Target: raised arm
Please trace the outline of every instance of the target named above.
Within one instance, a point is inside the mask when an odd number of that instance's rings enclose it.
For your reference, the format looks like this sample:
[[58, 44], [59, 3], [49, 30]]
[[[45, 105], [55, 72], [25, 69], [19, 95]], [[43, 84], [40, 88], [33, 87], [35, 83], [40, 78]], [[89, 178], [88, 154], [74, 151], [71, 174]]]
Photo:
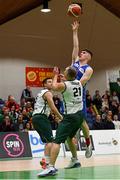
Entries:
[[78, 21], [74, 21], [72, 25], [73, 37], [73, 46], [72, 59], [72, 64], [78, 59], [79, 47], [79, 43], [78, 34], [79, 22]]
[[63, 92], [65, 88], [65, 84], [62, 82], [58, 83], [57, 81], [59, 73], [59, 71], [58, 67], [54, 67], [53, 74], [54, 72], [54, 75], [52, 85], [52, 89], [55, 91]]

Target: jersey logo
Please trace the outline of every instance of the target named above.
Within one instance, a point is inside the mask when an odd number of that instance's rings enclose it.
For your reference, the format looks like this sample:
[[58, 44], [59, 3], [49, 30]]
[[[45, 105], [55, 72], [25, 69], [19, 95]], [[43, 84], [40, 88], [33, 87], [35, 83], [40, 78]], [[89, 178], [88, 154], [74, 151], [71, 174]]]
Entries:
[[83, 70], [80, 66], [79, 70], [83, 75], [84, 72], [84, 68]]

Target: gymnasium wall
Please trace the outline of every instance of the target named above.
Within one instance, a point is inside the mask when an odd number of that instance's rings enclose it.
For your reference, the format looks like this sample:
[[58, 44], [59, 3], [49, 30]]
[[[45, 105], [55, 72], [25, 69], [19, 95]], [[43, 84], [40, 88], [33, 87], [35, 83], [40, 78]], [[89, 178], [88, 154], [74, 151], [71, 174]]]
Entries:
[[[13, 59], [0, 59], [0, 97], [6, 99], [9, 94], [12, 94], [17, 100], [18, 102], [22, 91], [25, 87], [25, 68], [26, 66], [35, 67], [52, 67], [52, 65], [48, 65], [40, 63], [39, 61], [35, 61], [24, 59], [15, 59], [11, 58]], [[96, 89], [99, 89], [102, 94], [107, 88], [106, 69], [102, 69], [104, 70], [95, 71], [87, 87], [90, 91], [91, 94], [93, 94]], [[39, 90], [39, 88], [32, 88], [33, 94], [36, 95], [36, 94]]]
[[[26, 66], [33, 67], [52, 67], [48, 65], [46, 66], [45, 64], [41, 64], [41, 63], [37, 61], [33, 61], [22, 59], [15, 59], [11, 58], [13, 59], [0, 59], [0, 98], [6, 99], [9, 94], [12, 94], [16, 99], [19, 103], [19, 101], [21, 94], [22, 91], [25, 87], [25, 68]], [[39, 88], [31, 88], [33, 92], [34, 97], [39, 90]]]

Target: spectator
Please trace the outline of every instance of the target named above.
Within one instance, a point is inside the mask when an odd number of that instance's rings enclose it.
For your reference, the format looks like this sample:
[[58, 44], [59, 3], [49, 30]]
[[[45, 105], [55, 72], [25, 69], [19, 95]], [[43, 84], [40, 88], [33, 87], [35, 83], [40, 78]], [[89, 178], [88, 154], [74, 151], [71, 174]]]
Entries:
[[120, 122], [120, 104], [118, 107], [118, 119]]
[[119, 99], [117, 94], [116, 91], [113, 91], [112, 96], [112, 100], [116, 101], [119, 105]]
[[102, 97], [103, 99], [105, 95], [105, 97], [108, 99], [109, 102], [110, 98], [110, 91], [108, 90], [106, 90], [104, 95]]
[[21, 113], [18, 117], [17, 124], [16, 125], [17, 131], [22, 132], [20, 131], [24, 131], [25, 123], [23, 119], [23, 115]]
[[6, 115], [4, 118], [4, 119], [0, 126], [0, 131], [3, 132], [8, 132], [15, 131], [15, 128], [13, 123], [12, 122], [12, 121], [9, 116]]
[[102, 99], [102, 107], [105, 107], [109, 109], [109, 102], [108, 97], [109, 96], [105, 95], [104, 96]]
[[110, 106], [110, 110], [111, 110], [113, 115], [118, 114], [118, 105], [116, 101], [117, 100], [113, 100]]
[[86, 107], [89, 108], [92, 104], [92, 99], [91, 95], [87, 95], [86, 98]]
[[22, 131], [27, 132], [30, 130], [31, 130], [31, 125], [28, 121], [25, 125], [25, 129]]
[[120, 129], [120, 121], [118, 119], [118, 115], [114, 115], [113, 118], [113, 122], [115, 126], [115, 129]]
[[21, 99], [20, 100], [22, 108], [24, 105], [25, 107], [26, 102], [28, 102], [28, 101], [32, 103], [32, 108], [34, 105], [35, 98], [34, 98], [31, 90], [29, 86], [27, 86], [22, 92]]
[[104, 123], [104, 129], [108, 130], [109, 129], [115, 129], [115, 127], [113, 121], [111, 117], [111, 115], [107, 115], [106, 121]]
[[10, 96], [9, 94], [8, 99], [6, 103], [6, 107], [9, 108], [10, 112], [13, 105], [15, 107], [15, 111], [18, 111], [19, 109], [19, 105], [20, 104], [16, 103], [15, 99], [11, 94]]
[[101, 98], [99, 90], [96, 90], [94, 95], [93, 96], [93, 102], [96, 97], [97, 97]]
[[99, 113], [100, 113], [100, 112], [102, 105], [102, 99], [100, 95], [99, 94], [95, 96], [93, 102], [93, 103], [96, 107]]
[[96, 114], [96, 118], [94, 123], [93, 124], [93, 128], [91, 129], [95, 130], [99, 130], [104, 129], [104, 127], [101, 117], [102, 116], [98, 114], [97, 116]]

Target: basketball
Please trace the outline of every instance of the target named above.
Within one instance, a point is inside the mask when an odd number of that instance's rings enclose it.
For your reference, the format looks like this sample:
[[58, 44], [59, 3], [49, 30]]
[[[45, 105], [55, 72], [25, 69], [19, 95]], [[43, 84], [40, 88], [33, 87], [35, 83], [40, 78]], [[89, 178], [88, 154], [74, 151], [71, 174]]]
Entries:
[[73, 4], [69, 5], [67, 14], [70, 16], [75, 17], [76, 17], [76, 18], [80, 16], [81, 12], [81, 8], [80, 5], [76, 4]]

